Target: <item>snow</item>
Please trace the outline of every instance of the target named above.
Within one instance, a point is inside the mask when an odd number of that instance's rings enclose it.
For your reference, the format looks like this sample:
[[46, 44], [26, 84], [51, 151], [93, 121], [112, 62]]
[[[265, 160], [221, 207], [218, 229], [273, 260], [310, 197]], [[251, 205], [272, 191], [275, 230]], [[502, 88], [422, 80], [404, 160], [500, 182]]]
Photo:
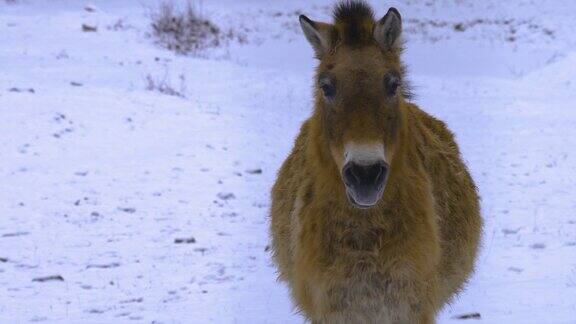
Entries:
[[[0, 194], [0, 322], [118, 323], [127, 322], [172, 323], [300, 323], [304, 320], [293, 310], [286, 286], [278, 281], [267, 250], [269, 191], [278, 168], [289, 151], [300, 124], [310, 113], [313, 60], [311, 50], [298, 29], [297, 17], [301, 12], [318, 21], [329, 19], [331, 1], [230, 1], [201, 2], [201, 10], [221, 27], [245, 36], [246, 42], [234, 41], [196, 56], [178, 56], [154, 44], [149, 36], [149, 13], [157, 2], [99, 0], [88, 3], [68, 0], [23, 0], [10, 3], [0, 1], [0, 175], [3, 185]], [[416, 102], [425, 110], [445, 120], [455, 132], [481, 193], [485, 230], [478, 268], [466, 291], [441, 313], [438, 323], [459, 323], [458, 315], [480, 312], [479, 323], [576, 323], [576, 158], [573, 151], [576, 146], [576, 25], [576, 4], [570, 1], [437, 1], [389, 1], [404, 14], [407, 48], [405, 55], [417, 96]], [[146, 90], [146, 75], [163, 80], [185, 94], [183, 98]], [[82, 32], [82, 23], [97, 27], [97, 32]], [[388, 6], [374, 2], [380, 15]]]

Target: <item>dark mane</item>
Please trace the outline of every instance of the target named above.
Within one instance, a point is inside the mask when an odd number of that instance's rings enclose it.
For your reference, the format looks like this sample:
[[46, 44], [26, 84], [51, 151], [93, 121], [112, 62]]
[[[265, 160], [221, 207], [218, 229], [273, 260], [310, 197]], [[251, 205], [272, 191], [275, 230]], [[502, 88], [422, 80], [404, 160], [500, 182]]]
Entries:
[[372, 8], [363, 0], [347, 0], [339, 3], [335, 8], [333, 13], [334, 23], [337, 27], [341, 40], [348, 45], [359, 45], [371, 39], [372, 35], [372, 28], [375, 21]]
[[347, 0], [339, 3], [335, 8], [333, 14], [334, 19], [336, 22], [353, 21], [361, 21], [367, 19], [374, 20], [374, 16], [372, 8], [365, 2], [361, 0]]

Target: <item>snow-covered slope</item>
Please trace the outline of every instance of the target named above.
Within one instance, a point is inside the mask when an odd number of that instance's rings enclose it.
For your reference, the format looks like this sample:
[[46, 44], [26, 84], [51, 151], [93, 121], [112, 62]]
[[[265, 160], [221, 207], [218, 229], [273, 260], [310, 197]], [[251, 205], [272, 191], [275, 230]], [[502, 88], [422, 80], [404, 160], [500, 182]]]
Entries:
[[[149, 10], [156, 2], [99, 0], [91, 2], [89, 12], [81, 0], [23, 0], [12, 3], [0, 2], [0, 204], [0, 322], [118, 323], [122, 322], [185, 323], [301, 323], [303, 318], [293, 312], [286, 287], [278, 282], [267, 251], [269, 190], [301, 122], [311, 113], [312, 52], [299, 31], [297, 16], [302, 12], [315, 19], [329, 19], [331, 1], [204, 1], [200, 8], [223, 28], [246, 38], [202, 53], [202, 58], [179, 56], [159, 47], [149, 37]], [[373, 2], [381, 15], [390, 4], [398, 7], [405, 18], [406, 56], [420, 106], [446, 121], [454, 130], [479, 187], [486, 224], [483, 251], [468, 289], [440, 315], [440, 323], [461, 322], [455, 316], [478, 312], [483, 323], [576, 323], [576, 156], [576, 114], [574, 104], [576, 85], [576, 5], [570, 1], [454, 1], [412, 1]], [[166, 81], [185, 96], [180, 98], [146, 90], [146, 77]], [[82, 23], [97, 27], [97, 32], [82, 32]]]

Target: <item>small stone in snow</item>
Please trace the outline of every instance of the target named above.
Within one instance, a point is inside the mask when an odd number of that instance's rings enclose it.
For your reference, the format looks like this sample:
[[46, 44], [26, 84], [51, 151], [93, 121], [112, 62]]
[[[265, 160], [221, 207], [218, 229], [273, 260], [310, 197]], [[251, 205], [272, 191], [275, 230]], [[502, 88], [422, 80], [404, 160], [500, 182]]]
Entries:
[[62, 276], [58, 275], [50, 275], [52, 276], [40, 277], [35, 278], [31, 281], [35, 282], [39, 282], [56, 281], [64, 281], [64, 279]]
[[24, 92], [35, 93], [35, 90], [32, 88], [25, 89], [21, 89], [16, 87], [13, 87], [8, 90], [11, 92]]
[[455, 31], [457, 31], [461, 32], [465, 31], [466, 28], [463, 23], [456, 23], [455, 25], [454, 23], [454, 27], [453, 25]]
[[477, 312], [473, 312], [475, 313], [471, 313], [459, 315], [454, 316], [453, 319], [458, 319], [462, 320], [471, 319], [481, 319], [481, 314]]
[[137, 298], [135, 298], [122, 301], [119, 302], [121, 303], [139, 303], [143, 302], [143, 298], [141, 297]]
[[541, 243], [537, 243], [530, 245], [530, 248], [535, 249], [544, 249], [546, 248], [545, 244]]
[[510, 271], [514, 272], [519, 273], [523, 272], [523, 269], [515, 267], [510, 267], [509, 266], [508, 271]]
[[82, 31], [85, 32], [95, 32], [97, 31], [97, 27], [92, 25], [84, 24], [82, 24]]
[[29, 232], [21, 231], [20, 232], [8, 233], [2, 235], [2, 237], [15, 237], [27, 235], [29, 234]]
[[222, 200], [227, 200], [234, 199], [236, 198], [234, 194], [232, 193], [224, 193], [222, 192], [217, 194], [217, 197]]
[[114, 263], [104, 264], [90, 264], [86, 266], [86, 269], [96, 268], [101, 269], [115, 268], [120, 266], [120, 264], [116, 262], [112, 262]]
[[262, 170], [261, 168], [258, 168], [254, 169], [249, 169], [245, 171], [246, 173], [251, 174], [262, 174]]
[[85, 312], [88, 312], [86, 313], [95, 314], [103, 314], [104, 312], [104, 310], [98, 309], [91, 309]]
[[174, 241], [174, 243], [179, 244], [187, 244], [196, 243], [196, 241], [194, 237], [189, 237], [191, 238], [176, 238]]
[[516, 234], [521, 229], [519, 228], [515, 229], [504, 229], [503, 228], [502, 233], [506, 235], [512, 234]]

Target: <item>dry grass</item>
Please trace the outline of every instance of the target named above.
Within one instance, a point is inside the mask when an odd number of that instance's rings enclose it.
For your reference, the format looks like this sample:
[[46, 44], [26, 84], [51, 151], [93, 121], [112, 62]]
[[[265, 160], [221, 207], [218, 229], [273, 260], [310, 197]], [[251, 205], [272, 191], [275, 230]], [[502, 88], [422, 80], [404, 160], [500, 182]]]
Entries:
[[185, 8], [177, 7], [172, 0], [163, 0], [159, 5], [151, 14], [153, 35], [160, 45], [181, 54], [194, 54], [207, 48], [220, 46], [223, 40], [230, 36], [221, 32], [219, 27], [205, 17], [200, 14], [198, 9], [193, 5], [191, 1], [187, 1]]
[[162, 78], [155, 77], [150, 74], [146, 74], [145, 82], [146, 90], [151, 91], [158, 92], [167, 95], [180, 97], [185, 98], [186, 89], [185, 84], [186, 82], [184, 74], [179, 74], [180, 85], [178, 91], [173, 87], [168, 80], [167, 72]]

